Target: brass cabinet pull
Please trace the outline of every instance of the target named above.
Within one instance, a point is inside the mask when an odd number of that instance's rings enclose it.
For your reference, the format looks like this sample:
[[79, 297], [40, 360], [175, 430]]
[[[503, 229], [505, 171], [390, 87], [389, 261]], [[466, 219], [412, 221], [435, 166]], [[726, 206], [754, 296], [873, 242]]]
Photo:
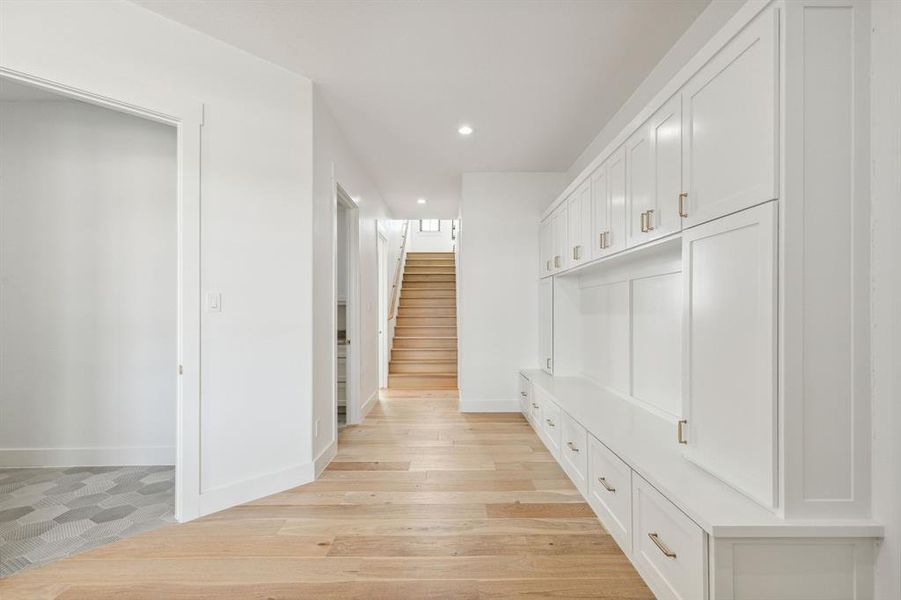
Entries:
[[652, 219], [654, 215], [654, 209], [649, 209], [646, 213], [646, 231], [649, 232], [655, 229]]
[[647, 212], [642, 212], [640, 218], [640, 222], [641, 232], [646, 232], [648, 231], [647, 226]]
[[678, 213], [680, 217], [685, 218], [689, 216], [685, 211], [685, 200], [688, 194], [682, 191], [679, 195]]
[[610, 232], [609, 230], [604, 232], [604, 247], [605, 249], [610, 247]]
[[582, 246], [580, 245], [576, 245], [578, 246], [573, 247], [573, 259], [576, 260], [580, 260], [581, 258], [581, 252]]
[[677, 427], [677, 439], [679, 444], [686, 444], [688, 443], [685, 437], [684, 427], [687, 423], [687, 420], [678, 420]]
[[561, 264], [560, 263], [560, 256], [558, 255], [554, 257], [554, 265], [556, 268], [560, 268]]
[[603, 232], [599, 234], [599, 248], [603, 249], [606, 247], [605, 244], [605, 236], [606, 232]]
[[524, 391], [521, 391], [520, 393], [522, 397], [527, 397], [528, 394]]
[[546, 261], [546, 270], [550, 271], [552, 268], [552, 262], [550, 259]]
[[654, 543], [663, 554], [668, 558], [675, 559], [677, 555], [668, 548], [664, 543], [660, 541], [657, 533], [649, 533], [648, 536]]
[[551, 358], [547, 358], [546, 361], [546, 368], [549, 369], [551, 368]]
[[555, 423], [550, 419], [546, 419], [546, 423], [551, 427], [555, 427]]
[[536, 409], [540, 407], [539, 406], [538, 404], [533, 402], [532, 405], [532, 407]]
[[605, 477], [598, 477], [598, 482], [609, 492], [614, 493], [617, 491], [614, 487], [610, 486]]
[[567, 445], [571, 451], [575, 452], [579, 452], [579, 448], [575, 447], [573, 443], [574, 442], [569, 441], [571, 442], [567, 442]]

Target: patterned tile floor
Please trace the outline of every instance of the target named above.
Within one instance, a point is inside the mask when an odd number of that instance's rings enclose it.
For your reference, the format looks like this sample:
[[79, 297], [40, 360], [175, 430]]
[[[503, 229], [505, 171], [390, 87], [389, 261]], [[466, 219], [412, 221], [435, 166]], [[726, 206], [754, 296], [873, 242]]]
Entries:
[[174, 466], [143, 466], [139, 467], [91, 467], [0, 469], [0, 577], [140, 533], [174, 521]]

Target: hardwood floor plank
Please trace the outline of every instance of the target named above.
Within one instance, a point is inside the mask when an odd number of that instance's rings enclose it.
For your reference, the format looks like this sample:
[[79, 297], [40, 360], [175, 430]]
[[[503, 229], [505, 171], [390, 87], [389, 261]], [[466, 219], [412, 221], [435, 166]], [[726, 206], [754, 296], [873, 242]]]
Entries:
[[361, 462], [341, 461], [335, 460], [327, 468], [327, 470], [336, 471], [340, 470], [349, 471], [406, 471], [410, 470], [410, 462], [382, 462], [378, 461], [370, 462]]
[[418, 536], [431, 535], [438, 536], [471, 535], [522, 535], [565, 534], [574, 535], [606, 533], [601, 524], [593, 516], [573, 519], [518, 519], [514, 518], [500, 519], [440, 519], [418, 520], [405, 519], [355, 520], [292, 519], [287, 521], [278, 535], [345, 535], [372, 536], [383, 535], [388, 536], [411, 535]]
[[447, 536], [437, 539], [433, 536], [337, 536], [328, 552], [328, 556], [434, 557], [443, 556], [498, 556], [537, 555], [577, 555], [582, 556], [611, 554], [616, 548], [615, 543], [609, 535], [598, 534], [590, 535], [465, 535]]

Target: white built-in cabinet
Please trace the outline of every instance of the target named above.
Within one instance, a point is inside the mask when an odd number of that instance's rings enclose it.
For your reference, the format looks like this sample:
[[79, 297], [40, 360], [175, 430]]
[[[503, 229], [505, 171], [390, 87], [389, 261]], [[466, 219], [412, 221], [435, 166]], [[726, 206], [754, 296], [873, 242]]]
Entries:
[[688, 81], [683, 90], [684, 186], [687, 196], [684, 201], [685, 226], [691, 226], [777, 197], [777, 117], [778, 95], [777, 38], [779, 11], [769, 11], [749, 25]]
[[534, 427], [658, 598], [699, 600], [872, 599], [872, 555], [882, 527], [870, 521], [869, 284], [869, 116], [869, 2], [863, 0], [751, 1], [742, 8], [547, 210], [540, 225], [540, 360], [543, 371], [533, 378], [527, 412]]
[[568, 223], [567, 240], [569, 253], [567, 257], [570, 265], [575, 266], [586, 262], [592, 258], [591, 247], [591, 217], [592, 213], [591, 192], [591, 179], [586, 179], [573, 193], [566, 202]]
[[553, 279], [543, 279], [539, 281], [539, 300], [538, 304], [539, 312], [538, 318], [539, 322], [539, 361], [541, 368], [550, 374], [553, 374]]
[[687, 457], [769, 508], [776, 508], [777, 431], [776, 330], [776, 204], [770, 203], [724, 217], [685, 231], [683, 235], [683, 358], [682, 379], [685, 423], [681, 431]]

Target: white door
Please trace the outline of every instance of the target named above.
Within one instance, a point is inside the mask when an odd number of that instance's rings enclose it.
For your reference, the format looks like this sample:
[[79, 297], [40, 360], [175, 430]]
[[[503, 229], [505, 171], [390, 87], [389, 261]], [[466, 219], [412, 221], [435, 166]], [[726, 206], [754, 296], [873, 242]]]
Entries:
[[686, 456], [767, 507], [774, 507], [776, 500], [777, 439], [776, 402], [776, 202], [771, 202], [686, 230], [682, 237], [683, 285], [683, 397], [687, 439]]
[[567, 201], [568, 235], [567, 257], [572, 266], [581, 264], [591, 259], [590, 239], [591, 235], [591, 181], [588, 177], [573, 193]]
[[379, 388], [387, 388], [388, 362], [389, 358], [388, 337], [388, 323], [387, 316], [389, 299], [388, 298], [387, 238], [379, 231], [377, 252], [378, 258], [378, 330], [379, 352]]
[[626, 247], [632, 247], [650, 240], [647, 225], [647, 211], [652, 208], [653, 178], [652, 150], [648, 126], [644, 123], [625, 143], [626, 165]]
[[550, 374], [553, 374], [553, 278], [547, 278], [539, 281], [539, 357], [540, 367]]
[[649, 120], [649, 134], [652, 146], [653, 176], [653, 188], [650, 210], [647, 220], [648, 238], [653, 239], [679, 231], [682, 226], [680, 214], [680, 195], [682, 191], [682, 126], [681, 95], [676, 95], [660, 108]]
[[683, 180], [687, 194], [685, 227], [691, 226], [777, 197], [777, 103], [778, 99], [776, 11], [766, 11], [736, 37], [687, 83], [683, 91], [684, 109], [683, 132], [685, 143]]

